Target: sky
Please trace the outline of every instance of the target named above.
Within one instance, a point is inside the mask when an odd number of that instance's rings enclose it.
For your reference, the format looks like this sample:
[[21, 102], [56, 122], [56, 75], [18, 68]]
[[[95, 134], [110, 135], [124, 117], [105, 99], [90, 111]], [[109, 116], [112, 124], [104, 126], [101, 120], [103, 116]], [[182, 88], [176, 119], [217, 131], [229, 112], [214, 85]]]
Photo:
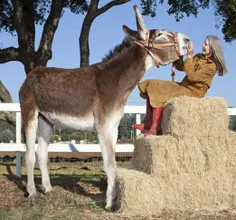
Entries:
[[[192, 16], [184, 18], [180, 22], [176, 22], [174, 16], [167, 14], [168, 5], [158, 5], [155, 19], [144, 15], [144, 19], [147, 29], [168, 29], [175, 32], [181, 32], [190, 37], [194, 45], [194, 53], [201, 52], [201, 46], [207, 35], [215, 35], [219, 37], [221, 41], [226, 63], [228, 70], [228, 75], [221, 77], [216, 75], [211, 86], [207, 93], [207, 96], [219, 96], [225, 98], [229, 107], [236, 107], [236, 88], [235, 84], [236, 80], [235, 68], [236, 58], [236, 41], [229, 43], [224, 42], [222, 31], [215, 27], [215, 18], [213, 9], [205, 10], [201, 10], [197, 18]], [[137, 4], [140, 9], [139, 1], [134, 0], [123, 5], [114, 7], [102, 15], [95, 19], [92, 25], [89, 41], [90, 45], [90, 64], [100, 62], [104, 56], [124, 39], [125, 35], [122, 29], [123, 24], [136, 31], [135, 13], [132, 5]], [[66, 11], [60, 22], [54, 38], [52, 49], [53, 57], [48, 63], [49, 67], [71, 68], [75, 68], [79, 67], [80, 58], [79, 49], [79, 37], [84, 16], [82, 15], [75, 15]], [[19, 103], [18, 92], [26, 76], [22, 64], [18, 62], [9, 62], [4, 64], [0, 64], [0, 79], [12, 95], [13, 102]], [[171, 65], [158, 68], [154, 67], [146, 72], [142, 80], [149, 79], [171, 80]], [[2, 49], [11, 46], [18, 47], [17, 38], [5, 32], [0, 32], [0, 45]], [[140, 97], [137, 87], [131, 92], [126, 105], [145, 105], [145, 100]], [[42, 31], [42, 27], [36, 26], [36, 48], [38, 46]], [[185, 74], [177, 71], [175, 81], [181, 81]], [[101, 4], [108, 1], [101, 1]]]

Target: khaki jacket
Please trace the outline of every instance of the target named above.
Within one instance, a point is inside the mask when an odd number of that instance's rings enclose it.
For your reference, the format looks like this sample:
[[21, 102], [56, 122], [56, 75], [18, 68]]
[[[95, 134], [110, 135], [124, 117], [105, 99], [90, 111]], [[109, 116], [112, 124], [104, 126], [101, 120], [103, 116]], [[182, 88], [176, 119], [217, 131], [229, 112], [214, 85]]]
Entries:
[[146, 99], [148, 98], [152, 107], [156, 108], [164, 105], [166, 101], [167, 101], [175, 97], [184, 96], [198, 97], [199, 98], [204, 97], [208, 89], [211, 85], [214, 76], [216, 72], [216, 64], [210, 58], [206, 59], [202, 54], [197, 54], [192, 58], [186, 59], [184, 62], [182, 58], [175, 62], [175, 66], [177, 70], [181, 71], [185, 71], [186, 75], [182, 81], [183, 82], [176, 82], [160, 80], [146, 80], [137, 84], [140, 91], [140, 96]]
[[180, 71], [185, 71], [186, 75], [182, 81], [181, 84], [184, 86], [188, 87], [196, 96], [200, 97], [204, 97], [207, 91], [210, 87], [213, 79], [216, 72], [216, 65], [211, 58], [207, 58], [207, 60], [202, 54], [198, 54], [193, 57], [194, 58], [189, 58], [184, 61], [182, 59], [178, 60], [175, 64], [176, 69]]

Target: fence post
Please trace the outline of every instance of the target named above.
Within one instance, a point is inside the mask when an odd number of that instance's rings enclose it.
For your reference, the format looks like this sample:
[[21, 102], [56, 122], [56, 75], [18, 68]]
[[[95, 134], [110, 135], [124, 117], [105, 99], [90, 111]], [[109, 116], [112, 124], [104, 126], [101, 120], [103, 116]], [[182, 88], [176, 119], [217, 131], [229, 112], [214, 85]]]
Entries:
[[[141, 114], [136, 114], [136, 124], [140, 124], [141, 122]], [[137, 136], [142, 132], [140, 130], [136, 129], [136, 136]]]
[[[21, 112], [16, 112], [16, 144], [19, 145], [21, 144]], [[22, 155], [20, 151], [17, 151], [16, 154], [16, 175], [19, 177], [21, 177], [21, 161]]]

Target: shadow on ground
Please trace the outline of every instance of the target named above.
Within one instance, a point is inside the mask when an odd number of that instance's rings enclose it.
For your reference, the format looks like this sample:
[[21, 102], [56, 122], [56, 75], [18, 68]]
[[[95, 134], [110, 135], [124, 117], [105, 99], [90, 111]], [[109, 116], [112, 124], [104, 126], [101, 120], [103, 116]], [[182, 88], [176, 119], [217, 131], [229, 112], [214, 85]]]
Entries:
[[[62, 188], [67, 191], [71, 192], [76, 193], [85, 197], [91, 198], [95, 203], [98, 207], [104, 208], [105, 202], [105, 193], [107, 185], [106, 177], [103, 172], [97, 173], [91, 173], [89, 168], [81, 167], [79, 172], [75, 174], [69, 174], [71, 175], [63, 174], [56, 174], [50, 175], [51, 183], [53, 187], [57, 186]], [[7, 174], [3, 174], [8, 180], [12, 182], [24, 193], [24, 197], [27, 198], [28, 194], [26, 187], [26, 182], [27, 178], [25, 174], [20, 178], [13, 173], [10, 165], [6, 165]], [[35, 182], [37, 193], [44, 194], [43, 188], [41, 184], [41, 175], [35, 175]], [[58, 170], [57, 168], [53, 171]]]

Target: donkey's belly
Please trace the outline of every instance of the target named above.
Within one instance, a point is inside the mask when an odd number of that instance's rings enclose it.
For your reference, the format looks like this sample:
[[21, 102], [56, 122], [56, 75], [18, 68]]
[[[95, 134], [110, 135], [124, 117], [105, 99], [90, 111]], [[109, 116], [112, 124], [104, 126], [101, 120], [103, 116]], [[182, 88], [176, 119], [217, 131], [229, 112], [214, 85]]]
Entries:
[[76, 130], [85, 131], [94, 131], [95, 129], [95, 121], [93, 115], [91, 114], [87, 116], [81, 117], [76, 117], [64, 115], [58, 115], [54, 113], [49, 113], [41, 112], [51, 123], [58, 127], [63, 128], [71, 128]]

